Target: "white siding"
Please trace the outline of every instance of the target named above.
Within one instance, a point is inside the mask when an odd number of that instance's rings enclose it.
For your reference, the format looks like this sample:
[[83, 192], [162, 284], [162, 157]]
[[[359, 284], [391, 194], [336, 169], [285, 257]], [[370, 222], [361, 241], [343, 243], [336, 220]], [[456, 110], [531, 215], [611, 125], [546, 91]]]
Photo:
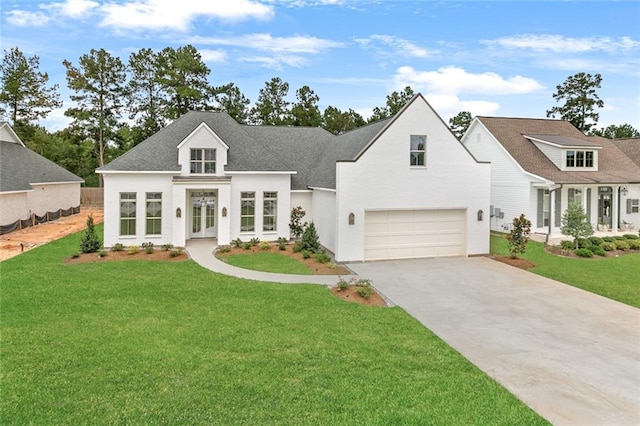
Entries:
[[[621, 197], [620, 215], [620, 219], [633, 224], [635, 230], [631, 233], [635, 233], [637, 234], [640, 229], [640, 213], [627, 213], [627, 199], [640, 199], [640, 184], [629, 184], [625, 185], [628, 191], [628, 195]], [[627, 234], [627, 231], [623, 232]]]
[[202, 124], [196, 129], [179, 144], [178, 159], [178, 163], [181, 167], [181, 176], [190, 176], [190, 152], [191, 148], [203, 148], [216, 149], [216, 171], [215, 175], [220, 176], [224, 175], [224, 167], [227, 163], [227, 149], [222, 140], [206, 125]]
[[559, 168], [563, 168], [563, 151], [561, 148], [552, 146], [548, 144], [533, 141], [534, 145], [542, 152]]
[[80, 182], [76, 183], [44, 184], [38, 184], [32, 185], [32, 190], [19, 193], [0, 194], [0, 225], [6, 225], [14, 222], [19, 219], [28, 219], [33, 213], [41, 217], [48, 212], [54, 212], [61, 209], [66, 210], [72, 207], [78, 207], [80, 204]]
[[8, 225], [20, 219], [25, 220], [29, 218], [32, 212], [28, 203], [28, 192], [20, 192], [18, 193], [8, 193], [0, 194], [0, 225]]
[[336, 196], [335, 192], [315, 189], [312, 195], [312, 219], [304, 219], [307, 220], [313, 220], [317, 230], [322, 245], [335, 254], [336, 224]]
[[299, 191], [291, 192], [291, 209], [300, 206], [306, 213], [301, 222], [309, 222], [313, 220], [312, 201], [313, 191], [309, 190], [304, 191]]
[[[466, 210], [467, 254], [489, 253], [489, 222], [487, 218], [489, 205], [490, 165], [476, 162], [451, 133], [447, 126], [421, 98], [417, 98], [369, 148], [356, 162], [342, 162], [337, 164], [337, 229], [336, 256], [339, 261], [359, 261], [364, 259], [364, 211], [369, 210], [402, 209], [420, 210], [425, 209]], [[410, 135], [427, 135], [426, 167], [409, 167]], [[485, 220], [477, 221], [477, 210], [485, 211]], [[355, 225], [347, 225], [350, 212], [355, 214]]]

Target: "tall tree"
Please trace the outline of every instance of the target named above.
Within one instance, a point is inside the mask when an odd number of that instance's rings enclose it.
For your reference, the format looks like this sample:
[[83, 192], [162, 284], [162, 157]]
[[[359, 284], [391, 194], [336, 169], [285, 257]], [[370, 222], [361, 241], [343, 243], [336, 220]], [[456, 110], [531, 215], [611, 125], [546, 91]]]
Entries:
[[472, 121], [472, 114], [468, 111], [461, 111], [454, 117], [450, 118], [449, 123], [449, 127], [456, 137], [460, 140], [469, 127]]
[[601, 87], [602, 77], [599, 73], [594, 75], [582, 72], [568, 77], [563, 84], [556, 86], [557, 92], [553, 94], [553, 98], [558, 102], [564, 101], [564, 104], [560, 106], [555, 106], [546, 112], [547, 117], [556, 117], [558, 114], [562, 119], [570, 122], [582, 132], [586, 134], [599, 120], [599, 113], [595, 112], [595, 108], [602, 108], [604, 104], [595, 91]]
[[305, 85], [296, 91], [297, 102], [293, 106], [291, 112], [293, 119], [293, 126], [299, 126], [318, 127], [322, 125], [322, 115], [318, 106], [319, 96], [314, 93], [314, 91]]
[[337, 108], [329, 106], [323, 111], [323, 123], [322, 125], [324, 129], [334, 134], [338, 135], [366, 124], [366, 122], [363, 117], [352, 109], [344, 112]]
[[386, 105], [385, 107], [375, 107], [371, 116], [368, 121], [370, 123], [391, 117], [397, 114], [408, 102], [414, 95], [413, 89], [408, 85], [403, 91], [399, 92], [395, 91], [387, 96]]
[[210, 70], [203, 61], [201, 55], [194, 46], [188, 45], [177, 49], [168, 47], [159, 52], [157, 59], [157, 80], [169, 96], [164, 105], [165, 117], [169, 119], [175, 119], [191, 110], [203, 110], [212, 109], [211, 102], [218, 89], [211, 86], [208, 82]]
[[275, 77], [270, 81], [265, 83], [265, 87], [259, 91], [259, 95], [255, 105], [251, 110], [251, 120], [253, 124], [268, 125], [288, 125], [292, 123], [291, 112], [289, 108], [290, 103], [285, 100], [289, 89], [289, 84], [282, 81], [279, 77]]
[[134, 144], [138, 143], [155, 133], [166, 124], [166, 119], [162, 110], [163, 106], [166, 102], [166, 92], [158, 80], [158, 55], [151, 49], [146, 48], [133, 53], [129, 56], [129, 64], [130, 78], [128, 84], [128, 91], [129, 97], [128, 102], [129, 118], [135, 121], [137, 129], [131, 131], [135, 134]]
[[[66, 69], [66, 75], [68, 86], [76, 93], [70, 96], [77, 106], [68, 109], [64, 114], [75, 119], [72, 124], [83, 128], [87, 135], [97, 142], [99, 166], [105, 166], [105, 150], [108, 143], [113, 138], [118, 126], [118, 121], [121, 116], [122, 104], [126, 93], [125, 88], [126, 75], [125, 66], [119, 58], [113, 56], [104, 49], [97, 50], [91, 49], [90, 53], [82, 55], [79, 60], [79, 66], [75, 67], [71, 62], [66, 60], [62, 62]], [[102, 178], [99, 185], [102, 186]]]
[[227, 113], [239, 123], [246, 124], [249, 118], [249, 112], [248, 105], [250, 104], [250, 100], [246, 97], [234, 83], [230, 83], [222, 87], [219, 93], [214, 96], [219, 105], [218, 109]]
[[640, 131], [639, 131], [629, 124], [626, 123], [621, 125], [611, 125], [606, 128], [597, 129], [593, 129], [589, 134], [607, 138], [612, 139], [639, 138], [640, 138]]
[[62, 104], [57, 93], [58, 85], [47, 86], [49, 78], [48, 74], [39, 71], [39, 56], [25, 57], [17, 46], [8, 50], [4, 50], [4, 57], [0, 69], [1, 74], [0, 103], [3, 107], [0, 110], [1, 115], [9, 114], [14, 128], [18, 131], [19, 125], [27, 123], [47, 116], [53, 108], [60, 108]]

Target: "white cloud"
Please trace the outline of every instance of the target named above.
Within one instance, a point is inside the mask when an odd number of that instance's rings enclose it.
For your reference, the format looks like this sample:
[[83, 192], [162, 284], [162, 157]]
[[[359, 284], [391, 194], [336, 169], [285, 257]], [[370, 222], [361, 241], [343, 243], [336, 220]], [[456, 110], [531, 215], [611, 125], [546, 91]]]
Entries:
[[524, 34], [509, 37], [505, 37], [492, 40], [484, 40], [480, 43], [501, 48], [516, 49], [530, 49], [536, 51], [549, 51], [557, 53], [580, 53], [596, 51], [611, 52], [636, 50], [640, 48], [640, 42], [626, 36], [615, 39], [608, 37], [593, 37], [579, 38], [567, 37], [560, 35], [548, 35]]
[[64, 2], [56, 2], [40, 6], [44, 9], [49, 10], [65, 17], [74, 18], [80, 18], [85, 16], [91, 12], [91, 11], [99, 6], [99, 3], [89, 0], [67, 0]]
[[10, 24], [21, 27], [35, 27], [42, 26], [46, 24], [50, 21], [50, 17], [45, 14], [41, 12], [32, 12], [20, 10], [15, 10], [7, 12], [7, 20]]
[[395, 88], [410, 86], [415, 90], [443, 94], [452, 94], [456, 95], [460, 93], [473, 94], [509, 95], [528, 93], [543, 89], [543, 86], [534, 79], [518, 76], [506, 79], [496, 73], [488, 72], [478, 74], [470, 73], [461, 68], [453, 66], [439, 68], [435, 71], [418, 71], [409, 66], [405, 66], [398, 69], [393, 79]]
[[478, 100], [464, 101], [457, 96], [452, 94], [430, 93], [426, 93], [424, 97], [443, 119], [447, 123], [450, 118], [456, 115], [461, 111], [469, 111], [472, 116], [481, 115], [489, 116], [494, 115], [499, 110], [500, 106], [498, 103], [494, 102]]
[[260, 56], [239, 58], [241, 62], [259, 63], [266, 68], [267, 68], [279, 71], [283, 70], [283, 65], [294, 67], [301, 67], [307, 63], [306, 59], [302, 57], [294, 55], [276, 55], [272, 56]]
[[[382, 55], [391, 55], [405, 57], [425, 58], [437, 53], [438, 51], [432, 51], [419, 46], [411, 41], [398, 37], [390, 35], [380, 35], [376, 34], [365, 38], [358, 38], [354, 41], [365, 48], [372, 48]], [[393, 52], [385, 52], [381, 45], [392, 48]]]
[[216, 62], [218, 63], [225, 62], [226, 58], [226, 52], [221, 50], [202, 49], [197, 51], [200, 53], [201, 57], [204, 62]]
[[265, 33], [251, 34], [235, 37], [224, 38], [218, 37], [203, 37], [197, 36], [187, 39], [188, 43], [241, 47], [250, 48], [262, 51], [275, 52], [302, 53], [316, 53], [322, 50], [338, 47], [343, 47], [342, 43], [320, 38], [307, 36], [275, 37]]
[[187, 31], [194, 19], [201, 17], [235, 21], [251, 18], [260, 19], [269, 19], [274, 15], [273, 7], [251, 0], [216, 1], [186, 0], [140, 0], [121, 3], [107, 3], [100, 9], [106, 14], [100, 25], [123, 30], [168, 30]]
[[47, 130], [54, 132], [55, 131], [61, 130], [69, 126], [73, 120], [73, 119], [64, 115], [64, 113], [70, 106], [71, 108], [71, 103], [66, 103], [62, 108], [55, 109], [50, 112], [46, 118], [41, 120], [39, 123], [47, 128]]

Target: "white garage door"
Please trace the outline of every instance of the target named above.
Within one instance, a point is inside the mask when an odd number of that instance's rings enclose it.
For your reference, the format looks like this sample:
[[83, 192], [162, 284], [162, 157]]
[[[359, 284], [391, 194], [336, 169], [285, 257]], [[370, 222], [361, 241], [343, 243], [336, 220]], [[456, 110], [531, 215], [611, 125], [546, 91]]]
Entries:
[[365, 211], [365, 235], [364, 250], [365, 260], [373, 260], [427, 257], [466, 255], [466, 210], [440, 210]]

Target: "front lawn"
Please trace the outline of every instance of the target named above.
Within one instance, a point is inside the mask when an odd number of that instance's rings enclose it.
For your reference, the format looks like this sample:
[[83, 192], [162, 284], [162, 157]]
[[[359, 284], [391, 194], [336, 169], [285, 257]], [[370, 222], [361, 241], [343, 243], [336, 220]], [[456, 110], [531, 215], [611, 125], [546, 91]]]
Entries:
[[331, 295], [327, 287], [310, 285], [282, 285], [248, 281], [215, 274], [190, 261], [178, 262], [129, 261], [79, 264], [63, 263], [63, 258], [78, 250], [79, 233], [0, 263], [0, 330], [1, 334], [0, 415], [3, 424], [502, 424], [545, 424], [544, 420], [399, 308], [373, 308], [344, 302]]
[[[521, 256], [531, 261], [538, 266], [528, 270], [537, 274], [560, 281], [632, 306], [640, 307], [640, 253], [631, 253], [620, 257], [594, 258], [587, 259], [579, 258], [570, 258], [553, 255], [545, 251], [544, 244], [532, 241], [528, 242], [526, 253]], [[503, 235], [495, 235], [491, 234], [491, 253], [502, 255], [508, 255], [508, 248], [506, 240]]]
[[231, 255], [222, 257], [224, 261], [234, 266], [241, 268], [265, 272], [310, 275], [313, 273], [311, 269], [296, 259], [276, 253], [270, 252], [251, 252], [253, 253]]

